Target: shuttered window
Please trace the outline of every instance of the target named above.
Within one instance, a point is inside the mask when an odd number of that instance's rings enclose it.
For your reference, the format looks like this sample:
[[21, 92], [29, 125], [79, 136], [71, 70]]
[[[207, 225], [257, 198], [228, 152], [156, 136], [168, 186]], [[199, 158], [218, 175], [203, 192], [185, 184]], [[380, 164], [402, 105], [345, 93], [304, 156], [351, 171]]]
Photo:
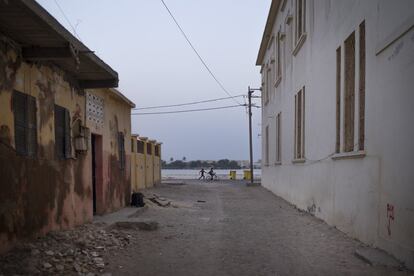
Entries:
[[[353, 31], [344, 42], [343, 47], [337, 48], [336, 55], [337, 64], [336, 73], [336, 141], [336, 153], [365, 151], [365, 85], [366, 66], [365, 31], [365, 22], [363, 21], [359, 26], [359, 32]], [[342, 81], [344, 85], [342, 89], [341, 85]], [[359, 70], [356, 69], [359, 65]]]
[[340, 134], [341, 126], [341, 47], [339, 47], [336, 52], [336, 143], [335, 150], [336, 148], [336, 153], [339, 153], [341, 149], [340, 150], [341, 140], [341, 132]]
[[281, 113], [278, 113], [276, 116], [276, 123], [275, 127], [276, 135], [276, 162], [274, 163], [279, 164], [281, 161]]
[[344, 126], [345, 152], [350, 152], [354, 150], [354, 142], [355, 102], [355, 33], [353, 32], [345, 41], [345, 81], [344, 116], [345, 119]]
[[70, 114], [68, 110], [60, 106], [56, 105], [55, 106], [55, 144], [56, 154], [59, 159], [67, 159], [71, 158], [71, 146], [70, 123]]
[[136, 139], [132, 138], [131, 141], [131, 152], [134, 153], [135, 151], [135, 149]]
[[124, 135], [122, 132], [118, 132], [118, 142], [119, 160], [119, 165], [121, 170], [124, 170], [125, 168], [125, 145]]
[[152, 153], [152, 147], [151, 143], [147, 143], [147, 154], [151, 155]]
[[305, 159], [305, 86], [295, 96], [295, 132], [294, 155], [294, 159]]
[[365, 46], [365, 21], [360, 24], [359, 29], [359, 150], [365, 150], [365, 65], [366, 61], [365, 52], [366, 51]]
[[15, 147], [18, 154], [26, 156], [35, 157], [37, 153], [37, 131], [36, 108], [36, 99], [29, 95], [16, 91], [14, 91], [13, 96], [13, 106], [15, 133]]
[[138, 141], [138, 144], [137, 149], [138, 153], [139, 153], [143, 154], [144, 152], [144, 142], [142, 141]]
[[155, 156], [159, 157], [160, 155], [159, 149], [159, 145], [156, 145], [155, 148]]

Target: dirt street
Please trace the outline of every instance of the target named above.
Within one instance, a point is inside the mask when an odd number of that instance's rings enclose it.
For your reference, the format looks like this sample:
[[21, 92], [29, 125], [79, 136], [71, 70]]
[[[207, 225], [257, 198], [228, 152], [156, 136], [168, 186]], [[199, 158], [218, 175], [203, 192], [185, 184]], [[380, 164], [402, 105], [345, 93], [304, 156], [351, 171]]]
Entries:
[[[164, 184], [144, 193], [148, 196], [154, 193], [172, 204], [167, 207], [149, 206], [146, 210], [140, 211], [130, 220], [157, 221], [160, 227], [157, 231], [140, 232], [134, 244], [129, 247], [119, 255], [112, 257], [108, 269], [114, 275], [289, 275], [413, 275], [406, 271], [378, 266], [371, 266], [354, 256], [355, 250], [364, 245], [347, 237], [341, 232], [310, 215], [299, 211], [285, 201], [261, 187], [247, 187], [240, 182], [210, 182], [184, 181], [185, 185]], [[120, 218], [115, 215], [107, 219], [107, 223]]]
[[0, 257], [0, 275], [114, 275], [173, 276], [269, 275], [414, 275], [410, 272], [397, 267], [371, 266], [355, 256], [355, 250], [364, 246], [360, 243], [347, 237], [339, 231], [307, 213], [297, 210], [290, 204], [261, 187], [248, 187], [241, 181], [222, 181], [212, 182], [187, 180], [183, 182], [169, 182], [145, 191], [146, 206], [142, 208], [126, 208], [115, 213], [100, 217], [96, 217], [94, 223], [85, 225], [72, 230], [52, 233], [33, 241], [19, 245], [16, 249]]

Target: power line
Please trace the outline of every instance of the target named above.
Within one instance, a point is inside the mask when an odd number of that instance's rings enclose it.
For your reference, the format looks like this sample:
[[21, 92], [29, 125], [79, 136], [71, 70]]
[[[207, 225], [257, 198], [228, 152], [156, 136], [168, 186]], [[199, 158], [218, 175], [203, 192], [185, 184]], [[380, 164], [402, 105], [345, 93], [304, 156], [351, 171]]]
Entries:
[[131, 115], [150, 115], [167, 114], [180, 113], [195, 112], [206, 111], [222, 109], [234, 108], [236, 107], [245, 106], [243, 105], [234, 105], [230, 106], [226, 106], [210, 108], [197, 109], [185, 110], [174, 111], [158, 112], [139, 113], [131, 113]]
[[72, 29], [73, 32], [76, 37], [81, 41], [80, 37], [79, 36], [76, 31], [76, 29], [72, 24], [66, 15], [64, 11], [60, 5], [57, 0], [54, 0], [54, 1], [56, 4], [58, 8], [64, 17], [65, 19]]
[[224, 92], [238, 104], [242, 104], [236, 100], [228, 91], [223, 85], [217, 78], [212, 71], [208, 66], [196, 49], [193, 45], [184, 31], [177, 21], [172, 13], [164, 1], [165, 0], [161, 0], [162, 3], [172, 18], [184, 37], [191, 47], [202, 63], [209, 73], [217, 83]]
[[233, 98], [246, 96], [242, 94], [240, 95], [229, 97], [218, 98], [207, 100], [198, 101], [185, 103], [169, 105], [153, 106], [146, 107], [142, 107], [134, 108], [134, 110], [138, 110], [155, 109], [161, 108], [176, 107], [190, 105], [194, 105], [196, 104], [212, 102], [230, 99]]

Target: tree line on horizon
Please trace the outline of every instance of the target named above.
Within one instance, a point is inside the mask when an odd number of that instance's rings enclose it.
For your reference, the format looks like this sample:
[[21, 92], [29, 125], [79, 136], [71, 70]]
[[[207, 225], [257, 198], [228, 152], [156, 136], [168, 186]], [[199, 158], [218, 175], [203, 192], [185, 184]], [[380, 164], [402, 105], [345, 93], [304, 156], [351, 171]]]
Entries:
[[207, 170], [208, 169], [212, 168], [217, 169], [240, 169], [242, 168], [238, 165], [237, 161], [227, 159], [223, 159], [216, 161], [206, 161], [202, 160], [188, 161], [188, 162], [183, 158], [185, 160], [178, 160], [172, 161], [168, 163], [164, 160], [162, 160], [162, 168], [165, 169], [199, 169], [203, 168]]

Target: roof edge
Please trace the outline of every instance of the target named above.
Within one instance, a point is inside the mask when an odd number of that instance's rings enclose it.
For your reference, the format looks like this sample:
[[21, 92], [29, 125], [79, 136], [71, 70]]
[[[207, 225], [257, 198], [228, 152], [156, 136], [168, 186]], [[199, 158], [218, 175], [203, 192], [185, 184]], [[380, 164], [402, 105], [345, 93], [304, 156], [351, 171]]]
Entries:
[[109, 90], [113, 93], [120, 99], [126, 103], [132, 108], [135, 108], [136, 107], [135, 103], [134, 103], [123, 94], [117, 89], [113, 88], [109, 88]]
[[107, 64], [101, 59], [92, 51], [69, 31], [53, 16], [35, 0], [19, 0], [23, 5], [36, 15], [45, 23], [51, 28], [58, 34], [72, 45], [84, 56], [88, 58], [93, 62], [99, 66], [113, 77], [116, 81], [110, 87], [118, 87], [118, 74], [112, 67]]
[[265, 55], [267, 46], [273, 30], [274, 21], [275, 21], [279, 8], [281, 1], [279, 0], [272, 0], [271, 6], [269, 12], [265, 27], [260, 46], [257, 59], [256, 61], [256, 65], [258, 66], [262, 65], [263, 60]]

